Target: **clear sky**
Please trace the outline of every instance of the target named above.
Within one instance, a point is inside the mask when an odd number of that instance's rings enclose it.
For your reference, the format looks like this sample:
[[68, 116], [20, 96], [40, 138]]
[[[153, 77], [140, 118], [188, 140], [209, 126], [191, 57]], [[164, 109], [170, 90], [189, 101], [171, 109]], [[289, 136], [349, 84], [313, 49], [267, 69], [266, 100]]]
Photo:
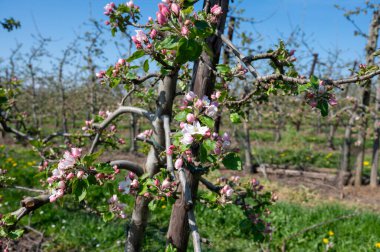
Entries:
[[[286, 37], [295, 27], [299, 27], [307, 34], [309, 46], [322, 55], [327, 51], [339, 48], [343, 50], [342, 56], [348, 59], [363, 59], [365, 42], [363, 38], [353, 36], [354, 27], [344, 18], [342, 12], [334, 8], [335, 3], [351, 9], [363, 5], [364, 0], [246, 0], [238, 6], [246, 10], [243, 16], [255, 18], [259, 22], [255, 24], [245, 24], [241, 28], [255, 34], [260, 33], [264, 39], [261, 43], [265, 48], [277, 42], [281, 36]], [[103, 14], [103, 6], [108, 2], [101, 0], [0, 0], [0, 19], [12, 17], [22, 22], [22, 28], [11, 32], [0, 29], [0, 58], [6, 59], [17, 42], [23, 44], [22, 52], [28, 52], [35, 40], [31, 36], [39, 31], [43, 36], [52, 38], [53, 40], [48, 49], [53, 55], [57, 55], [74, 39], [75, 35], [87, 31], [83, 24], [91, 18], [104, 21], [106, 17]], [[142, 22], [146, 21], [148, 16], [154, 16], [160, 0], [135, 0], [135, 4], [139, 5], [144, 16]], [[357, 24], [363, 31], [367, 32], [371, 14], [356, 18]], [[117, 53], [112, 45], [105, 49], [109, 62], [104, 62], [104, 66], [117, 61]], [[47, 67], [49, 63], [47, 58], [44, 63]], [[117, 4], [125, 1], [114, 0]]]

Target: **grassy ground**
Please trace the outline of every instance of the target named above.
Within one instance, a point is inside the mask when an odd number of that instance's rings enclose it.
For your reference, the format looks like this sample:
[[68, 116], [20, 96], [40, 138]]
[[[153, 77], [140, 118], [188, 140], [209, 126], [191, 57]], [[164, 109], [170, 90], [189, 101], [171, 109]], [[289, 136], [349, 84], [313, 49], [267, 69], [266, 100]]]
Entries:
[[[201, 236], [208, 239], [212, 244], [204, 246], [204, 251], [255, 251], [260, 248], [269, 248], [273, 251], [280, 251], [284, 240], [292, 235], [308, 227], [325, 222], [334, 221], [330, 223], [322, 225], [289, 239], [287, 243], [287, 251], [323, 251], [326, 247], [324, 241], [332, 244], [332, 251], [376, 251], [375, 244], [380, 241], [380, 213], [366, 211], [360, 207], [352, 208], [342, 205], [338, 202], [331, 202], [315, 201], [313, 205], [306, 201], [307, 197], [299, 192], [295, 192], [293, 196], [282, 200], [272, 207], [271, 221], [274, 230], [270, 240], [261, 245], [254, 243], [252, 235], [246, 233], [241, 230], [239, 224], [242, 219], [242, 213], [235, 206], [228, 206], [216, 213], [212, 210], [199, 204], [196, 207], [196, 214]], [[58, 203], [45, 206], [32, 214], [29, 218], [24, 218], [20, 225], [29, 225], [45, 234], [46, 240], [43, 245], [44, 251], [123, 251], [125, 220], [117, 220], [106, 223], [97, 215], [87, 213], [70, 197], [65, 197], [65, 200]], [[30, 168], [37, 164], [38, 159], [32, 152], [22, 148], [14, 149], [0, 146], [0, 162], [1, 168], [9, 169], [9, 175], [16, 177], [15, 184], [38, 188], [39, 178], [35, 177], [36, 168]], [[167, 207], [156, 210], [151, 214], [144, 247], [144, 251], [161, 251], [165, 244], [165, 236], [171, 209]], [[19, 201], [25, 193], [12, 189], [1, 189], [0, 213], [5, 213], [18, 208]], [[279, 152], [284, 154], [283, 158], [289, 158], [289, 163], [307, 158], [308, 153], [299, 158], [299, 152], [290, 149]], [[133, 200], [129, 200], [127, 209], [130, 216], [133, 206]], [[333, 221], [335, 218], [356, 214], [346, 219]], [[325, 152], [315, 160], [326, 159]], [[288, 140], [284, 140], [283, 146], [290, 146]], [[100, 201], [107, 200], [101, 197]]]

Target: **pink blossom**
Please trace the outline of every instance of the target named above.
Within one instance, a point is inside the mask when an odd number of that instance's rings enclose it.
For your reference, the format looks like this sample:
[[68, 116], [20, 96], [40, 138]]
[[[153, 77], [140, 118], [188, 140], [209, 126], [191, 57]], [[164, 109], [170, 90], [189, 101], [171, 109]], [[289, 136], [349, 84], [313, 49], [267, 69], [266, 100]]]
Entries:
[[214, 152], [216, 155], [220, 155], [221, 153], [221, 149], [218, 147], [217, 146], [214, 150]]
[[109, 24], [110, 26], [110, 22], [111, 21], [107, 20], [103, 23], [108, 26]]
[[196, 118], [195, 118], [194, 114], [190, 113], [188, 115], [187, 113], [186, 119], [188, 123], [193, 123], [194, 122]]
[[119, 145], [120, 144], [125, 144], [126, 143], [124, 139], [120, 138], [118, 140]]
[[135, 188], [135, 189], [139, 187], [139, 183], [137, 179], [134, 179], [131, 184], [131, 188]]
[[49, 177], [48, 176], [47, 181], [50, 185], [54, 182], [54, 179], [51, 177]]
[[221, 92], [219, 91], [218, 90], [215, 94], [215, 95], [218, 100], [221, 96]]
[[174, 3], [172, 4], [171, 5], [171, 9], [173, 13], [177, 16], [179, 15], [180, 11], [180, 6], [178, 4]]
[[136, 33], [136, 40], [140, 42], [140, 43], [144, 43], [144, 42], [148, 41], [147, 35], [145, 34], [143, 30], [137, 30], [135, 31]]
[[161, 25], [163, 25], [167, 23], [167, 21], [166, 17], [162, 14], [160, 13], [162, 12], [156, 12], [157, 22]]
[[125, 64], [125, 59], [120, 58], [117, 63], [119, 64], [117, 65], [121, 65], [121, 66]]
[[164, 190], [168, 188], [170, 188], [171, 183], [170, 182], [168, 178], [164, 180], [162, 184], [161, 189]]
[[204, 105], [202, 101], [203, 100], [198, 99], [195, 103], [196, 104], [194, 104], [196, 108], [201, 109], [202, 109], [203, 105]]
[[150, 33], [150, 37], [151, 39], [155, 39], [157, 35], [157, 30], [153, 29], [152, 29]]
[[220, 6], [216, 4], [211, 8], [211, 14], [216, 15], [214, 16], [218, 16], [222, 14], [223, 13], [222, 10], [221, 6]]
[[67, 180], [69, 180], [73, 178], [75, 176], [74, 173], [70, 172], [66, 177]]
[[77, 177], [79, 179], [81, 179], [84, 175], [84, 171], [80, 170], [79, 172], [78, 170]]
[[86, 120], [85, 122], [86, 126], [90, 127], [93, 123], [95, 121], [93, 120]]
[[187, 36], [189, 33], [189, 29], [185, 26], [184, 25], [181, 29], [181, 33], [183, 36]]
[[211, 117], [215, 117], [217, 114], [218, 110], [217, 105], [216, 107], [213, 103], [212, 105], [208, 106], [205, 112], [206, 115]]
[[96, 77], [100, 79], [104, 77], [105, 75], [105, 71], [98, 71], [100, 72], [96, 73]]
[[132, 180], [134, 180], [136, 176], [136, 174], [132, 172], [129, 172], [128, 174], [128, 178]]
[[182, 140], [181, 138], [181, 143], [186, 144], [184, 145], [193, 144], [191, 143], [195, 140], [194, 139], [191, 134], [187, 133], [186, 132], [183, 136]]
[[162, 0], [163, 3], [170, 4], [170, 0]]
[[64, 190], [66, 186], [64, 181], [60, 181], [57, 186], [59, 189], [63, 189]]
[[82, 150], [81, 148], [72, 148], [71, 151], [71, 155], [75, 158], [79, 158], [81, 156]]
[[166, 152], [168, 156], [169, 155], [172, 155], [173, 154], [173, 150], [169, 148], [168, 148]]
[[153, 18], [151, 17], [148, 18], [149, 22], [153, 22]]
[[160, 181], [157, 179], [154, 180], [154, 185], [158, 187], [160, 185]]
[[188, 101], [193, 101], [196, 96], [194, 92], [191, 91], [189, 92], [185, 95], [185, 99]]
[[61, 160], [60, 161], [58, 165], [58, 170], [64, 170], [70, 168], [72, 168], [76, 162], [75, 158], [70, 152], [66, 151], [64, 154], [64, 158]]
[[106, 15], [110, 15], [112, 13], [115, 6], [116, 5], [112, 2], [107, 4], [106, 4], [104, 8], [105, 12], [103, 13]]
[[169, 9], [165, 4], [161, 3], [159, 4], [158, 5], [159, 9], [161, 14], [166, 17], [170, 15], [170, 11]]
[[110, 128], [111, 133], [112, 132], [116, 131], [116, 126], [115, 125], [111, 125]]
[[129, 1], [126, 5], [130, 8], [133, 8], [134, 6], [134, 5], [133, 1]]
[[179, 158], [176, 160], [174, 165], [176, 169], [178, 169], [182, 168], [183, 164], [183, 159], [181, 158]]
[[180, 128], [183, 129], [184, 128], [186, 123], [184, 122], [180, 122]]

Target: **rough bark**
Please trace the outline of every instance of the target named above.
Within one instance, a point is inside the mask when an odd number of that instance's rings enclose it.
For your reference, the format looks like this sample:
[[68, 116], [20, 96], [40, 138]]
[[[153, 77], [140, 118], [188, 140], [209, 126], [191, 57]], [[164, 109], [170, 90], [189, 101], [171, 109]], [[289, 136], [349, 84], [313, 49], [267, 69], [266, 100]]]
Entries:
[[245, 149], [244, 151], [245, 157], [245, 161], [244, 170], [246, 174], [252, 174], [256, 172], [252, 161], [252, 153], [250, 139], [250, 127], [248, 117], [248, 112], [247, 115], [247, 119], [244, 120], [243, 123], [245, 133], [244, 136], [244, 145]]
[[[358, 143], [360, 143], [359, 150], [357, 155], [355, 165], [356, 163], [355, 176], [355, 186], [360, 186], [362, 182], [363, 163], [365, 156], [365, 149], [366, 133], [368, 125], [368, 120], [366, 116], [366, 110], [363, 114], [364, 118], [362, 120], [358, 134]], [[377, 46], [380, 24], [380, 18], [379, 11], [375, 10], [373, 13], [372, 20], [370, 27], [367, 45], [366, 48], [366, 61], [368, 67], [374, 65], [374, 57], [373, 53], [375, 52]], [[370, 103], [371, 87], [371, 79], [365, 82], [362, 92], [362, 97], [361, 104], [365, 107], [369, 107]]]
[[349, 168], [350, 161], [351, 149], [352, 139], [351, 141], [352, 127], [353, 127], [355, 122], [355, 118], [357, 117], [356, 113], [353, 113], [350, 118], [348, 124], [346, 125], [343, 144], [342, 147], [341, 158], [340, 167], [340, 171], [338, 177], [338, 184], [341, 188], [342, 187], [347, 184], [348, 181], [345, 178], [344, 174], [345, 174], [350, 171], [350, 166]]
[[375, 112], [376, 114], [374, 124], [374, 140], [372, 158], [372, 162], [370, 180], [370, 187], [375, 188], [378, 186], [378, 167], [379, 163], [380, 145], [380, 78], [378, 78], [376, 90]]
[[[174, 100], [178, 75], [178, 71], [176, 71], [171, 75], [166, 76], [160, 83], [158, 88], [157, 107], [155, 117], [152, 123], [154, 132], [153, 135], [154, 141], [161, 146], [165, 146], [165, 133], [163, 125], [162, 116], [167, 115], [171, 119], [173, 102]], [[128, 228], [127, 240], [125, 250], [130, 252], [141, 251], [146, 225], [147, 225], [149, 209], [148, 210], [149, 199], [142, 196], [137, 196], [132, 216], [131, 222]], [[148, 154], [145, 166], [145, 170], [151, 177], [159, 171], [159, 166], [160, 162], [159, 157], [159, 152], [152, 146]]]
[[[210, 96], [214, 89], [215, 83], [215, 76], [209, 66], [214, 69], [220, 58], [222, 42], [220, 38], [214, 35], [207, 39], [207, 43], [209, 47], [213, 52], [213, 57], [204, 52], [201, 55], [202, 60], [197, 60], [194, 65], [191, 88], [200, 98], [204, 95]], [[177, 200], [173, 206], [167, 237], [168, 241], [176, 248], [178, 252], [182, 252], [186, 251], [190, 233], [187, 212], [187, 211], [182, 197]], [[217, 26], [218, 31], [223, 34], [228, 10], [229, 0], [211, 0], [204, 2], [204, 9], [206, 6], [206, 11], [210, 13], [210, 9], [213, 5], [218, 4], [222, 7], [223, 13], [219, 19]], [[195, 203], [195, 198], [198, 186], [199, 178], [198, 176], [187, 172], [187, 179], [192, 191], [193, 202]]]

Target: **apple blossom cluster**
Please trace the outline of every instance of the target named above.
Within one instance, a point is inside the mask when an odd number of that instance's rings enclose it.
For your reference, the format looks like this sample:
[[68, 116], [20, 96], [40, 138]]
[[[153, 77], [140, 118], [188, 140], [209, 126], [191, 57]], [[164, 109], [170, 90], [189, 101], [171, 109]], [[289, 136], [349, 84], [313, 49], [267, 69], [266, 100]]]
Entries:
[[72, 148], [71, 151], [65, 151], [63, 158], [59, 162], [57, 168], [52, 171], [52, 176], [47, 178], [47, 181], [50, 186], [53, 187], [50, 198], [50, 202], [54, 202], [59, 198], [63, 197], [66, 187], [67, 182], [75, 177], [80, 178], [86, 176], [84, 171], [80, 170], [76, 171], [75, 166], [79, 160], [82, 154], [82, 150], [79, 148]]
[[[223, 204], [225, 203], [234, 204], [240, 207], [244, 212], [254, 231], [265, 235], [270, 234], [272, 231], [270, 223], [265, 221], [271, 212], [268, 207], [278, 199], [277, 195], [263, 191], [264, 187], [257, 179], [253, 178], [248, 183], [242, 183], [240, 176], [232, 176], [229, 178], [222, 177], [217, 179], [216, 183], [220, 188], [220, 196], [219, 203]], [[252, 205], [248, 203], [247, 198], [253, 199], [255, 203]]]
[[120, 18], [120, 14], [123, 13], [127, 13], [134, 19], [138, 18], [138, 16], [140, 13], [140, 7], [136, 5], [135, 5], [133, 1], [132, 1], [127, 2], [127, 3], [116, 6], [114, 2], [107, 3], [104, 7], [104, 15], [109, 16], [110, 20], [105, 21], [105, 25], [109, 25], [114, 28], [115, 28], [121, 25], [122, 27], [124, 20]]
[[96, 77], [100, 80], [102, 84], [108, 83], [110, 82], [112, 77], [114, 78], [117, 77], [121, 77], [122, 79], [126, 79], [126, 75], [129, 71], [130, 64], [124, 59], [120, 57], [113, 67], [112, 66], [106, 71], [102, 70], [96, 73]]
[[128, 216], [126, 214], [124, 211], [126, 204], [120, 202], [117, 195], [115, 193], [108, 201], [109, 207], [109, 211], [114, 214], [115, 214], [115, 216], [119, 218], [124, 219]]
[[325, 85], [325, 81], [321, 80], [318, 86], [314, 88], [312, 92], [307, 92], [306, 94], [307, 102], [310, 106], [314, 108], [318, 106], [318, 103], [322, 101], [326, 101], [332, 106], [333, 106], [337, 105], [337, 101], [334, 94], [330, 93], [327, 92], [331, 90], [331, 87]]

